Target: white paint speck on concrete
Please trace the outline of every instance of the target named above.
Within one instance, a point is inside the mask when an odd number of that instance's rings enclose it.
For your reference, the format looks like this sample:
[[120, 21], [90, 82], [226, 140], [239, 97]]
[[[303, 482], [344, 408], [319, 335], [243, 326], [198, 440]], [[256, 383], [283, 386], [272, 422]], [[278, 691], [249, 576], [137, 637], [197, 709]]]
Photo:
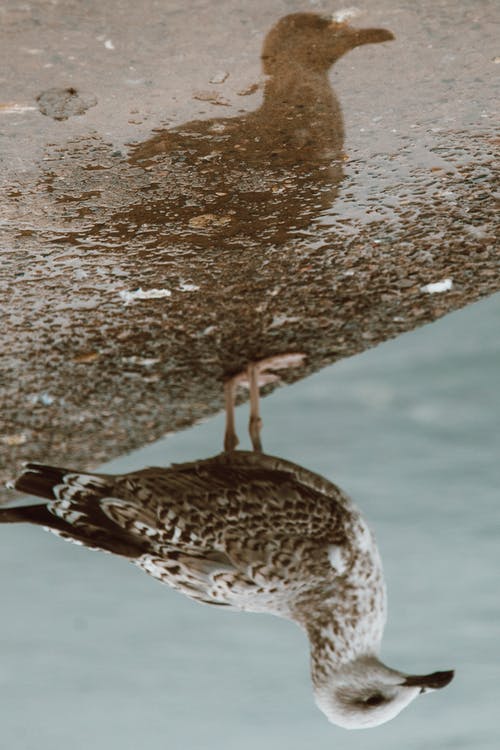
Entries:
[[159, 299], [171, 296], [171, 291], [168, 289], [157, 289], [143, 290], [141, 287], [136, 290], [131, 291], [127, 290], [120, 290], [119, 295], [125, 304], [128, 305], [136, 301], [155, 299]]
[[445, 292], [451, 290], [453, 287], [453, 282], [451, 278], [447, 278], [438, 282], [430, 283], [421, 287], [421, 292], [432, 294]]

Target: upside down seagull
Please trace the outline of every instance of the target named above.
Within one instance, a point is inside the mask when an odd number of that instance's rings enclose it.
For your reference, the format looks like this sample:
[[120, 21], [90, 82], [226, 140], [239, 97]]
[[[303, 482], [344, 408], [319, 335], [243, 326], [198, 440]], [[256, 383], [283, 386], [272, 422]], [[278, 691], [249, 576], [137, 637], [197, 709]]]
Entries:
[[[446, 686], [453, 677], [453, 671], [443, 671], [421, 676], [410, 676], [384, 665], [378, 658], [386, 616], [386, 595], [381, 563], [375, 541], [359, 512], [344, 492], [324, 478], [290, 462], [263, 454], [260, 438], [259, 383], [269, 381], [279, 369], [300, 363], [303, 355], [285, 355], [250, 364], [246, 372], [226, 382], [226, 430], [223, 453], [208, 459], [162, 468], [151, 468], [115, 476], [29, 463], [13, 485], [14, 489], [44, 498], [46, 503], [0, 509], [0, 522], [32, 522], [68, 540], [125, 557], [152, 576], [200, 602], [252, 612], [266, 612], [292, 620], [304, 630], [310, 642], [312, 679], [316, 703], [331, 722], [347, 729], [374, 727], [391, 719], [420, 694]], [[238, 451], [234, 423], [235, 390], [246, 380], [250, 390], [250, 435], [254, 452]]]
[[[389, 30], [377, 28], [355, 28], [346, 23], [338, 23], [314, 13], [293, 13], [278, 20], [266, 35], [260, 57], [266, 79], [261, 106], [234, 117], [219, 117], [186, 122], [174, 128], [163, 129], [147, 140], [132, 147], [128, 158], [131, 165], [148, 171], [153, 180], [167, 180], [168, 194], [154, 198], [154, 192], [115, 212], [108, 226], [95, 228], [96, 233], [112, 231], [114, 244], [117, 236], [127, 242], [149, 225], [161, 228], [160, 234], [176, 244], [185, 242], [190, 247], [227, 249], [232, 252], [250, 237], [266, 246], [285, 243], [310, 226], [324, 210], [330, 211], [344, 175], [344, 127], [341, 106], [331, 86], [329, 71], [345, 54], [356, 48], [386, 42], [395, 38]], [[188, 185], [180, 191], [175, 185]]]

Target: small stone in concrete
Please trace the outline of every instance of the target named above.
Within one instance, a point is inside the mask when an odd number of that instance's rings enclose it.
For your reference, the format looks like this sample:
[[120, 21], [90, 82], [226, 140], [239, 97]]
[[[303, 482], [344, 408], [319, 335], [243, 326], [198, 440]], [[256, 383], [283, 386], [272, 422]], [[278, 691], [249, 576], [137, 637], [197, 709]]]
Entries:
[[67, 88], [51, 88], [41, 93], [37, 98], [38, 106], [41, 113], [54, 119], [61, 121], [73, 116], [82, 115], [91, 107], [97, 105], [97, 100], [93, 95], [78, 91], [72, 87]]

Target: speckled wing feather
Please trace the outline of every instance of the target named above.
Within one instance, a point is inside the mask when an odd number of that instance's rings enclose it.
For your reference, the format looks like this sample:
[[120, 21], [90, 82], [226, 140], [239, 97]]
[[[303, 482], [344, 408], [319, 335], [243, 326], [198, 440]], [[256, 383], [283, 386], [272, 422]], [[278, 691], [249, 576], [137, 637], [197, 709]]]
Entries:
[[[117, 479], [113, 492], [124, 500], [141, 498], [142, 514], [140, 520], [132, 507], [125, 508], [123, 501], [106, 507], [117, 523], [128, 529], [146, 522], [154, 551], [136, 562], [150, 574], [195, 598], [218, 604], [229, 604], [238, 608], [284, 614], [296, 599], [316, 587], [324, 588], [335, 581], [336, 573], [328, 556], [330, 549], [346, 546], [353, 513], [349, 499], [336, 487], [322, 478], [282, 459], [240, 451], [173, 467], [168, 470], [153, 468]], [[157, 520], [155, 528], [144, 516], [145, 508], [154, 508]]]
[[346, 517], [351, 511], [349, 500], [338, 488], [317, 476], [281, 459], [245, 452], [236, 452], [188, 464], [174, 465], [168, 469], [152, 468], [115, 478], [112, 488], [116, 503], [111, 498], [104, 500], [104, 509], [119, 524], [128, 530], [139, 521], [144, 522], [156, 546], [172, 545], [199, 551], [214, 550], [227, 552], [232, 538], [237, 537], [241, 544], [253, 542], [250, 547], [263, 543], [272, 544], [287, 538], [308, 539], [315, 543], [340, 544], [345, 540]]
[[[130, 557], [147, 572], [196, 599], [256, 611], [285, 610], [294, 598], [319, 585], [323, 586], [336, 576], [327, 552], [333, 546], [340, 548], [347, 544], [352, 511], [348, 498], [336, 487], [320, 477], [284, 460], [258, 454], [237, 451], [201, 461], [164, 468], [152, 468], [119, 476], [93, 475], [31, 465], [31, 491], [50, 497], [47, 509], [68, 527], [53, 525], [52, 530], [88, 545], [112, 551], [117, 542], [128, 545]], [[16, 486], [25, 490], [30, 480], [21, 478]]]

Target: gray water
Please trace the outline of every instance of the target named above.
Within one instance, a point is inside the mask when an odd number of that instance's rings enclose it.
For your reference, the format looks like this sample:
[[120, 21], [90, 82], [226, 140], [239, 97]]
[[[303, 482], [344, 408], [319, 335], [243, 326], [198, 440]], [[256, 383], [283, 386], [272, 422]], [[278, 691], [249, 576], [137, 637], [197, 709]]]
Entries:
[[[120, 560], [62, 542], [34, 527], [1, 527], [0, 710], [1, 745], [9, 750], [118, 749], [218, 750], [364, 748], [371, 750], [442, 748], [489, 750], [498, 747], [499, 667], [499, 431], [500, 299], [499, 295], [334, 366], [263, 401], [265, 451], [295, 461], [332, 479], [354, 497], [375, 530], [384, 561], [389, 595], [389, 618], [382, 657], [390, 665], [415, 674], [456, 667], [456, 680], [446, 689], [420, 698], [391, 723], [367, 732], [350, 733], [329, 724], [314, 706], [309, 682], [307, 646], [302, 635], [292, 624], [269, 617], [220, 611], [191, 602]], [[222, 415], [106, 466], [120, 472], [147, 465], [184, 461], [214, 454], [220, 449], [223, 423]], [[247, 413], [243, 406], [237, 411], [243, 438]]]

